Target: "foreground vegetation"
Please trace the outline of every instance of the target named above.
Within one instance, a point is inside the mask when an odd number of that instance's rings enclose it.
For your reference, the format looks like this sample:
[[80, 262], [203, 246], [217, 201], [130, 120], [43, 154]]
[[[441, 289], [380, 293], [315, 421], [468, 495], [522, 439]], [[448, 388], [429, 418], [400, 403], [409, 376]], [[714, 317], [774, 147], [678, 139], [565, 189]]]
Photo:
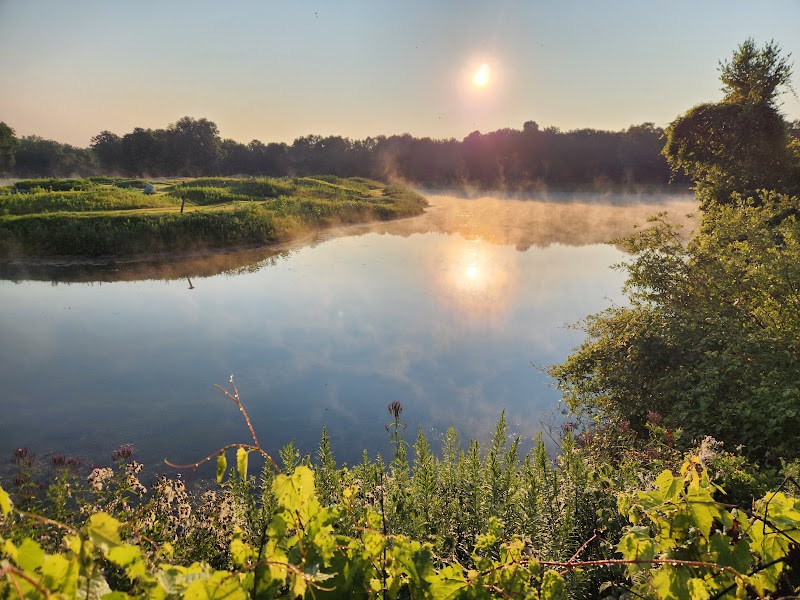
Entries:
[[[192, 471], [215, 461], [220, 488], [190, 492], [181, 479], [158, 478], [146, 489], [131, 447], [119, 448], [112, 457], [115, 465], [82, 471], [78, 460], [57, 455], [45, 467], [24, 447], [13, 452], [16, 471], [7, 492], [0, 488], [0, 595], [7, 597], [156, 598], [307, 598], [353, 596], [367, 598], [755, 598], [795, 596], [800, 588], [800, 443], [794, 423], [800, 412], [800, 151], [784, 127], [760, 128], [759, 123], [777, 123], [777, 89], [790, 80], [791, 70], [774, 43], [760, 49], [749, 39], [722, 68], [725, 100], [693, 109], [667, 128], [666, 159], [695, 179], [703, 213], [696, 234], [687, 246], [659, 216], [651, 227], [621, 242], [632, 254], [627, 264], [629, 305], [587, 318], [588, 340], [564, 363], [552, 368], [571, 414], [562, 427], [560, 454], [552, 461], [541, 441], [523, 458], [502, 417], [490, 442], [461, 444], [455, 431], [449, 430], [438, 453], [420, 431], [412, 445], [406, 440], [400, 402], [388, 404], [391, 459], [369, 458], [351, 468], [338, 467], [325, 431], [315, 457], [303, 457], [291, 443], [280, 452], [280, 465], [263, 450], [235, 387], [223, 391], [242, 413], [253, 443], [226, 446], [193, 464], [171, 467]], [[178, 190], [199, 206], [241, 193], [232, 187], [194, 182]], [[265, 461], [259, 479], [249, 474], [250, 455]], [[748, 160], [749, 148], [758, 148], [758, 161]]]
[[317, 229], [335, 225], [396, 218], [420, 214], [426, 204], [424, 198], [404, 188], [357, 178], [348, 179], [326, 176], [313, 178], [276, 179], [270, 178], [235, 179], [231, 178], [201, 179], [152, 184], [142, 180], [115, 180], [104, 178], [69, 180], [26, 180], [0, 190], [0, 256], [105, 255], [128, 255], [261, 245], [285, 241]]
[[[473, 440], [463, 447], [453, 429], [443, 438], [440, 458], [420, 430], [412, 447], [405, 442], [401, 403], [390, 403], [387, 429], [394, 456], [387, 464], [379, 456], [348, 468], [338, 466], [325, 431], [315, 456], [302, 457], [291, 443], [280, 451], [280, 466], [262, 449], [235, 385], [224, 393], [239, 407], [251, 431], [252, 444], [232, 444], [181, 470], [216, 462], [218, 489], [189, 490], [181, 478], [161, 477], [143, 486], [144, 474], [130, 446], [114, 451], [111, 466], [82, 467], [77, 459], [53, 454], [45, 464], [23, 447], [12, 458], [16, 468], [10, 494], [0, 488], [1, 595], [6, 597], [165, 598], [383, 597], [388, 598], [553, 598], [598, 596], [683, 597], [761, 596], [793, 589], [794, 546], [800, 541], [800, 501], [783, 491], [764, 493], [766, 489], [795, 471], [763, 473], [708, 439], [685, 456], [663, 428], [652, 427], [663, 439], [655, 453], [630, 453], [614, 467], [596, 460], [565, 433], [558, 461], [551, 461], [541, 441], [524, 459], [519, 456], [519, 438], [509, 438], [503, 417], [485, 447]], [[265, 462], [259, 479], [249, 474], [249, 456], [262, 456]]]

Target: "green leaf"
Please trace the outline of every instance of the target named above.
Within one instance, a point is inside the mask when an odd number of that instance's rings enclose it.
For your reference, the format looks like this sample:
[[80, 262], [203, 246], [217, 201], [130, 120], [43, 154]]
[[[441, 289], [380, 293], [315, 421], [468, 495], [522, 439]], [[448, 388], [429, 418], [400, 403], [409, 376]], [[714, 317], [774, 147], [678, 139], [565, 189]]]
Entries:
[[88, 590], [87, 587], [87, 578], [84, 576], [80, 576], [78, 581], [77, 598], [85, 600], [99, 600], [104, 596], [111, 593], [112, 591], [99, 568], [92, 569], [92, 578], [88, 582]]
[[697, 578], [692, 578], [687, 581], [688, 597], [694, 600], [710, 600], [710, 595], [709, 590], [704, 580]]
[[656, 478], [655, 483], [664, 502], [677, 502], [684, 488], [683, 482], [683, 478], [674, 476], [669, 470], [665, 470]]
[[226, 471], [227, 467], [227, 462], [226, 457], [224, 452], [220, 452], [217, 459], [216, 476], [218, 483], [221, 483]]
[[0, 511], [2, 511], [3, 517], [7, 517], [11, 510], [13, 505], [9, 495], [1, 486], [0, 489]]
[[273, 482], [273, 491], [281, 508], [294, 512], [300, 509], [302, 505], [311, 500], [314, 496], [314, 475], [312, 470], [305, 466], [298, 466], [291, 476], [283, 475], [278, 475]]
[[239, 476], [242, 481], [247, 481], [248, 459], [249, 452], [243, 448], [238, 448], [236, 453], [237, 467], [238, 472]]
[[50, 590], [63, 590], [63, 584], [67, 581], [70, 565], [70, 561], [60, 555], [47, 555], [41, 568], [41, 572], [44, 578], [44, 584]]
[[119, 535], [120, 522], [104, 512], [99, 512], [89, 516], [87, 529], [90, 539], [93, 543], [107, 552], [110, 548], [120, 545], [122, 542]]
[[731, 549], [730, 542], [730, 538], [719, 533], [715, 533], [709, 540], [709, 553], [712, 560], [719, 565], [730, 567], [742, 574], [748, 573], [751, 567], [752, 559], [749, 550], [749, 542], [746, 538], [742, 539]]
[[[656, 545], [654, 540], [650, 536], [650, 530], [646, 527], [639, 526], [629, 528], [627, 533], [623, 536], [618, 545], [616, 551], [621, 554], [624, 560], [640, 560], [647, 561], [652, 560], [655, 554]], [[630, 574], [648, 567], [644, 566], [633, 564], [628, 566], [628, 571]]]
[[689, 593], [689, 581], [691, 577], [688, 571], [682, 567], [673, 567], [665, 565], [656, 571], [652, 579], [652, 584], [659, 598], [667, 600], [677, 599], [689, 599], [693, 597]]
[[467, 586], [462, 567], [454, 565], [447, 565], [441, 569], [437, 575], [430, 580], [430, 592], [432, 596], [438, 600], [447, 600], [457, 597]]
[[67, 597], [73, 597], [77, 592], [78, 579], [80, 571], [80, 565], [77, 557], [73, 557], [69, 560], [61, 555], [47, 555], [41, 570], [45, 584], [51, 591], [60, 591]]
[[243, 542], [241, 530], [237, 527], [230, 545], [230, 552], [236, 566], [241, 567], [245, 567], [254, 554], [253, 548]]
[[720, 513], [719, 509], [710, 493], [705, 489], [692, 484], [688, 495], [686, 496], [687, 506], [692, 524], [699, 529], [705, 538], [709, 537], [714, 518], [719, 517]]
[[218, 571], [213, 573], [210, 577], [194, 580], [186, 589], [183, 596], [185, 600], [247, 600], [247, 596], [238, 578], [227, 572], [223, 571]]
[[108, 559], [112, 562], [124, 568], [129, 578], [134, 579], [142, 576], [146, 574], [145, 566], [141, 552], [138, 546], [127, 544], [122, 544], [111, 549], [108, 554]]
[[17, 548], [16, 556], [13, 558], [19, 567], [26, 571], [34, 571], [42, 565], [44, 561], [45, 555], [44, 551], [38, 543], [26, 537], [21, 544]]
[[544, 573], [542, 580], [541, 595], [541, 600], [564, 600], [567, 598], [566, 591], [566, 585], [564, 579], [554, 570], [549, 570]]

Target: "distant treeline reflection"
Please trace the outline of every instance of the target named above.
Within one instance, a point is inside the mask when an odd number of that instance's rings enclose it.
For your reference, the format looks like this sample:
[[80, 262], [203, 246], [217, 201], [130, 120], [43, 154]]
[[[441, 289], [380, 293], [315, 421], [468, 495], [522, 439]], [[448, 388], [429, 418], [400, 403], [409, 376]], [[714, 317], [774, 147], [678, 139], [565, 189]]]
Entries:
[[399, 180], [431, 187], [470, 185], [482, 188], [528, 190], [547, 185], [568, 183], [685, 184], [686, 180], [672, 174], [661, 152], [664, 145], [663, 130], [649, 122], [616, 132], [590, 129], [562, 131], [554, 127], [541, 128], [535, 121], [525, 122], [521, 130], [506, 128], [488, 133], [474, 131], [462, 140], [418, 138], [405, 134], [353, 140], [345, 137], [310, 135], [297, 138], [292, 144], [252, 141], [247, 144], [221, 138], [216, 124], [204, 118], [185, 117], [163, 129], [138, 128], [121, 136], [106, 130], [93, 137], [91, 147], [83, 149], [34, 136], [23, 136], [17, 141], [11, 174], [20, 177], [114, 174], [138, 177], [232, 175], [302, 175], [326, 173], [344, 177], [361, 176], [385, 180]]

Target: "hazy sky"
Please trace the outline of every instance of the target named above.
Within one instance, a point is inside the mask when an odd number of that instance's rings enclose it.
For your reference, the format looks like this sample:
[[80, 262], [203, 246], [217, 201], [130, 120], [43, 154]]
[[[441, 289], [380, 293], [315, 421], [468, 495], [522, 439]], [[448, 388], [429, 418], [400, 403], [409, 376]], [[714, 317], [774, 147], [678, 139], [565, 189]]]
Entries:
[[[218, 124], [222, 136], [242, 141], [287, 141], [306, 134], [337, 134], [354, 138], [406, 132], [419, 136], [462, 138], [476, 129], [485, 132], [504, 127], [520, 128], [529, 119], [565, 130], [586, 127], [617, 130], [649, 120], [663, 126], [696, 103], [720, 99], [717, 66], [748, 36], [760, 43], [773, 39], [795, 58], [794, 88], [800, 90], [800, 0], [672, 0], [668, 2], [644, 0], [531, 0], [521, 1], [424, 0], [229, 1], [0, 0], [0, 118], [22, 135], [35, 134], [84, 147], [103, 129], [124, 135], [136, 126], [162, 128], [184, 116], [205, 117]], [[800, 118], [800, 101], [787, 93], [782, 109], [790, 119]], [[472, 76], [482, 64], [488, 65], [489, 81], [483, 89], [473, 85]]]

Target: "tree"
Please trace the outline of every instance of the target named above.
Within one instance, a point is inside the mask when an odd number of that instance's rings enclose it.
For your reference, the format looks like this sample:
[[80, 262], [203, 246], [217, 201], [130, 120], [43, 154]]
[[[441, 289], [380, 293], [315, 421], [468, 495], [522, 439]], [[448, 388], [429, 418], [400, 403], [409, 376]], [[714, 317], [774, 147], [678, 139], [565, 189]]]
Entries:
[[204, 118], [196, 119], [187, 116], [182, 118], [167, 128], [166, 137], [167, 156], [164, 161], [165, 168], [173, 175], [198, 176], [214, 174], [218, 168], [218, 163], [222, 155], [222, 144], [216, 124]]
[[779, 94], [779, 88], [784, 87], [791, 91], [792, 64], [788, 61], [791, 55], [782, 56], [782, 48], [772, 40], [759, 50], [753, 39], [749, 38], [738, 47], [731, 61], [720, 62], [720, 78], [723, 84], [722, 90], [725, 94], [724, 102], [775, 105]]
[[749, 39], [738, 48], [730, 62], [720, 63], [721, 78], [726, 96], [721, 102], [697, 105], [671, 123], [665, 132], [667, 140], [663, 152], [673, 171], [683, 170], [695, 182], [702, 209], [707, 209], [711, 204], [730, 202], [734, 191], [756, 198], [758, 189], [770, 189], [793, 193], [800, 185], [800, 161], [791, 146], [787, 125], [776, 106], [780, 88], [788, 86], [792, 71], [787, 57], [782, 57], [780, 47], [770, 41], [763, 49], [757, 49], [753, 40]]
[[671, 430], [682, 428], [690, 439], [711, 435], [733, 449], [740, 445], [748, 456], [775, 464], [780, 457], [800, 458], [800, 433], [793, 420], [800, 415], [800, 273], [800, 221], [789, 214], [800, 210], [799, 199], [764, 191], [757, 200], [736, 197], [734, 203], [710, 206], [696, 236], [687, 247], [674, 228], [663, 221], [623, 241], [623, 247], [635, 256], [627, 266], [629, 306], [610, 309], [585, 321], [588, 340], [562, 364], [551, 369], [571, 408], [607, 430], [623, 424], [646, 442], [650, 425], [657, 416]]
[[94, 154], [88, 149], [77, 148], [67, 144], [62, 144], [53, 140], [44, 139], [38, 136], [23, 136], [18, 143], [15, 156], [15, 174], [26, 177], [35, 176], [43, 177], [54, 176], [72, 176], [89, 175], [95, 172], [97, 166], [94, 160]]
[[105, 130], [96, 136], [92, 137], [90, 146], [95, 154], [100, 165], [108, 171], [113, 171], [119, 169], [121, 164], [122, 139], [117, 135], [109, 131]]
[[0, 122], [0, 173], [7, 172], [11, 172], [15, 164], [15, 153], [18, 142], [13, 129], [4, 122]]
[[122, 136], [120, 151], [120, 163], [124, 171], [129, 175], [146, 176], [152, 176], [165, 173], [164, 157], [166, 153], [166, 133], [163, 129], [155, 130], [136, 127], [133, 131]]

